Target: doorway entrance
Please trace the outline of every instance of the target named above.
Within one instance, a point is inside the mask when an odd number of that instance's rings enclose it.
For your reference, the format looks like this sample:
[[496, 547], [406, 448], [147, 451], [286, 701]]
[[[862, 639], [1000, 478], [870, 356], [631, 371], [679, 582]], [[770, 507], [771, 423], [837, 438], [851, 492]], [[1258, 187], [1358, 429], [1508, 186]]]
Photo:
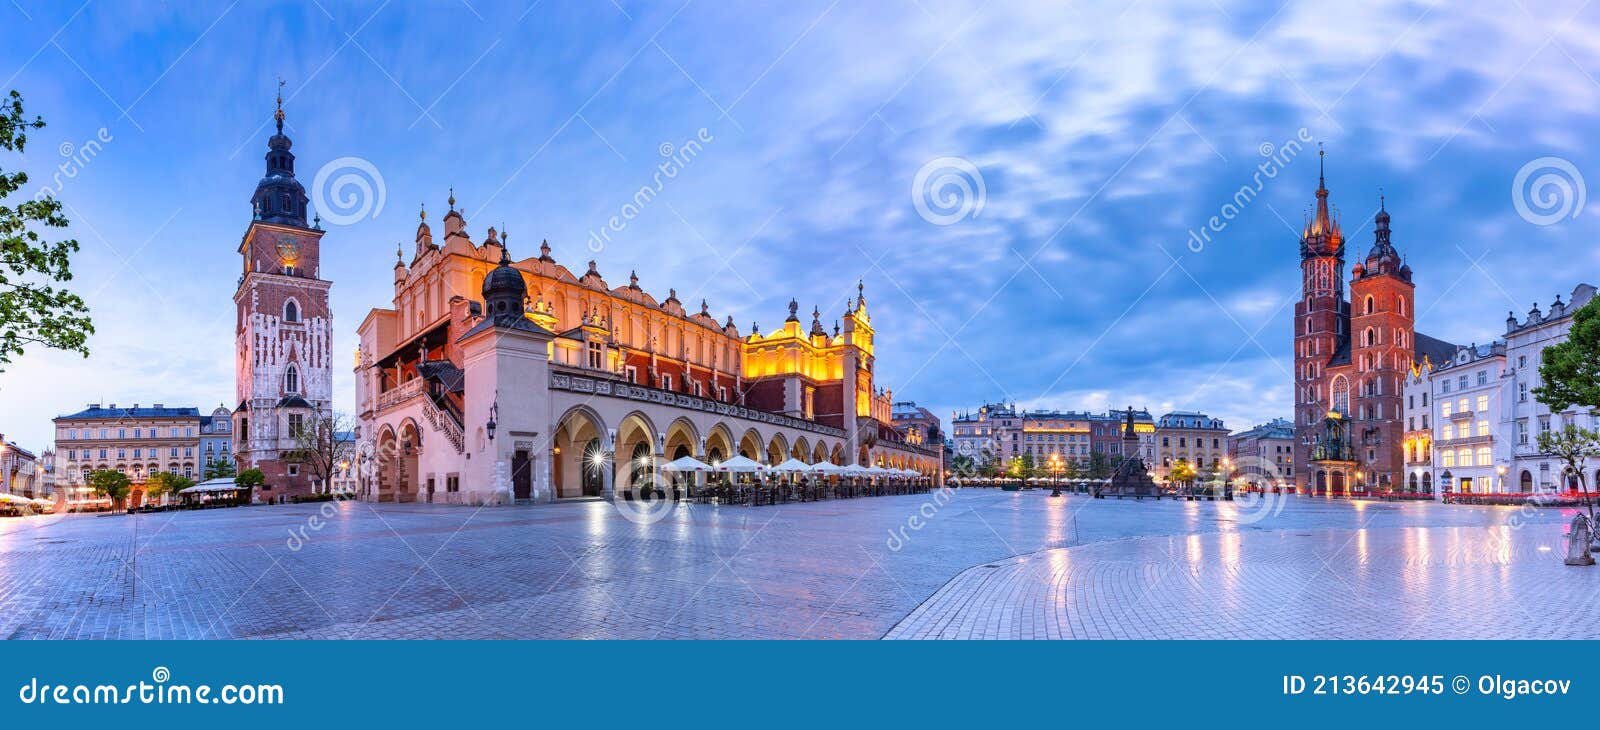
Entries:
[[531, 498], [531, 483], [532, 465], [528, 450], [519, 449], [515, 451], [512, 463], [512, 476], [514, 499], [523, 500]]

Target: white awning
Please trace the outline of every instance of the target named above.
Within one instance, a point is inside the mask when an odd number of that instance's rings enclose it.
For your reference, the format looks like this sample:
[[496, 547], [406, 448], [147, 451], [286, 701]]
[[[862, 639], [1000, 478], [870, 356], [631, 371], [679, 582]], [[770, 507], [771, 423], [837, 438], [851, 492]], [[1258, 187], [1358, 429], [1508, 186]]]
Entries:
[[208, 480], [184, 489], [178, 493], [183, 494], [202, 494], [238, 491], [241, 489], [234, 481], [233, 477], [223, 477]]

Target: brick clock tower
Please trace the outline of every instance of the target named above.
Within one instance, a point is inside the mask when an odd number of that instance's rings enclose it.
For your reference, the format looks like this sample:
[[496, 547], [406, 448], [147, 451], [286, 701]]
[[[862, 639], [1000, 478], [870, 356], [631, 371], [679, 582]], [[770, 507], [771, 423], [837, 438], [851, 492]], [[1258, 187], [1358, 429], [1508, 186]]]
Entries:
[[329, 300], [330, 282], [320, 278], [320, 219], [307, 226], [307, 196], [295, 176], [291, 140], [284, 134], [281, 89], [275, 114], [277, 132], [269, 139], [265, 174], [252, 194], [252, 220], [239, 245], [243, 270], [234, 298], [237, 312], [235, 442], [234, 452], [239, 470], [261, 469], [266, 483], [253, 494], [256, 502], [268, 502], [311, 493], [327, 485], [314, 485], [308, 469], [286, 458], [318, 419], [331, 416], [332, 321]]

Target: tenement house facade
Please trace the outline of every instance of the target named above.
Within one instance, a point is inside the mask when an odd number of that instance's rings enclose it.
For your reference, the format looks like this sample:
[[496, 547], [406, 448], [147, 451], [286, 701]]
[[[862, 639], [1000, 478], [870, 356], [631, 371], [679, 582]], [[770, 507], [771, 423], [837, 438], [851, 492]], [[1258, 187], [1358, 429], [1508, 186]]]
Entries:
[[[1426, 361], [1418, 370], [1427, 374], [1432, 404], [1419, 406], [1427, 415], [1420, 422], [1434, 424], [1430, 442], [1432, 482], [1439, 494], [1489, 494], [1510, 492], [1507, 478], [1511, 457], [1509, 445], [1497, 435], [1505, 418], [1503, 393], [1509, 383], [1505, 378], [1506, 346], [1498, 342], [1483, 346], [1473, 345], [1459, 349], [1453, 358], [1428, 369]], [[1407, 475], [1405, 491], [1421, 493], [1426, 482], [1412, 473]]]
[[[1020, 410], [1013, 404], [995, 403], [982, 405], [976, 412], [952, 413], [952, 428], [953, 455], [971, 457], [980, 466], [1028, 457], [1038, 466], [1047, 466], [1051, 456], [1056, 456], [1064, 463], [1074, 461], [1085, 462], [1096, 452], [1111, 460], [1121, 454], [1123, 426], [1127, 410], [1113, 410], [1103, 414], [1070, 411]], [[1148, 465], [1155, 460], [1155, 424], [1147, 410], [1134, 410], [1134, 425], [1143, 458]]]
[[1227, 441], [1230, 461], [1230, 473], [1239, 485], [1259, 489], [1281, 488], [1293, 484], [1294, 431], [1292, 422], [1283, 419], [1274, 420], [1231, 435]]
[[[1536, 304], [1521, 321], [1512, 313], [1507, 314], [1505, 338], [1506, 382], [1505, 397], [1508, 402], [1501, 430], [1511, 441], [1511, 490], [1518, 493], [1545, 493], [1578, 489], [1577, 474], [1565, 474], [1565, 465], [1551, 454], [1542, 453], [1537, 446], [1537, 433], [1558, 430], [1568, 424], [1586, 428], [1600, 428], [1600, 417], [1577, 405], [1559, 413], [1553, 413], [1537, 399], [1534, 391], [1540, 384], [1539, 366], [1544, 348], [1566, 341], [1572, 325], [1573, 313], [1590, 302], [1596, 294], [1596, 287], [1588, 284], [1578, 284], [1564, 303], [1558, 295], [1546, 311]], [[1592, 491], [1600, 482], [1600, 459], [1588, 459], [1583, 468], [1584, 482]]]
[[910, 443], [893, 425], [891, 392], [876, 385], [876, 337], [863, 288], [828, 330], [816, 308], [806, 324], [793, 300], [782, 326], [741, 332], [730, 317], [719, 323], [706, 302], [686, 308], [673, 289], [662, 299], [646, 291], [632, 273], [621, 286], [608, 283], [593, 260], [577, 272], [558, 262], [547, 242], [536, 257], [513, 260], [506, 233], [489, 228], [481, 243], [473, 241], [452, 193], [439, 240], [423, 212], [409, 257], [397, 250], [392, 307], [371, 310], [357, 330], [358, 494], [365, 500], [494, 503], [614, 496], [619, 489], [634, 492], [659, 482], [658, 465], [687, 455], [712, 465], [738, 455], [771, 465], [788, 459], [913, 469], [934, 480], [941, 474], [938, 445]]
[[195, 407], [169, 407], [159, 403], [149, 406], [119, 407], [115, 404], [90, 404], [84, 410], [55, 418], [56, 488], [75, 500], [88, 497], [88, 477], [95, 471], [114, 470], [126, 474], [133, 483], [128, 505], [137, 507], [142, 501], [146, 481], [153, 473], [164, 471], [198, 481], [202, 465], [198, 452], [201, 416]]
[[1213, 472], [1220, 473], [1225, 467], [1225, 460], [1228, 455], [1228, 442], [1229, 432], [1223, 421], [1198, 412], [1177, 411], [1164, 414], [1156, 423], [1157, 459], [1150, 471], [1152, 478], [1161, 482], [1170, 481], [1171, 470], [1178, 461], [1185, 461], [1196, 473]]

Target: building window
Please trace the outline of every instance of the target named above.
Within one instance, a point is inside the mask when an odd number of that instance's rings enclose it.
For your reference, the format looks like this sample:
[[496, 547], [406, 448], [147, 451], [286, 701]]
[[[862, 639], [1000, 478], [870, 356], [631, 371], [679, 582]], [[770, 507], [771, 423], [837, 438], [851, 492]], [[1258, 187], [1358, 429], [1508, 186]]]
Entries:
[[1481, 394], [1477, 396], [1476, 403], [1477, 410], [1481, 412], [1485, 412], [1489, 409], [1488, 402], [1488, 394]]
[[303, 428], [303, 416], [300, 414], [289, 414], [287, 418], [288, 424], [288, 436], [297, 438], [301, 435]]
[[588, 342], [588, 364], [591, 369], [602, 369], [603, 354], [600, 342]]
[[[286, 322], [294, 323], [299, 321], [299, 309], [295, 301], [291, 299], [285, 303], [283, 320]], [[292, 269], [289, 273], [292, 275]]]
[[451, 474], [446, 476], [446, 493], [454, 493], [459, 492], [460, 479], [458, 474]]
[[290, 464], [287, 468], [287, 474], [291, 477], [295, 477], [299, 475], [299, 468], [297, 464]]
[[286, 371], [284, 383], [284, 389], [286, 393], [295, 393], [299, 392], [298, 384], [298, 375], [297, 370], [294, 365], [290, 365]]

